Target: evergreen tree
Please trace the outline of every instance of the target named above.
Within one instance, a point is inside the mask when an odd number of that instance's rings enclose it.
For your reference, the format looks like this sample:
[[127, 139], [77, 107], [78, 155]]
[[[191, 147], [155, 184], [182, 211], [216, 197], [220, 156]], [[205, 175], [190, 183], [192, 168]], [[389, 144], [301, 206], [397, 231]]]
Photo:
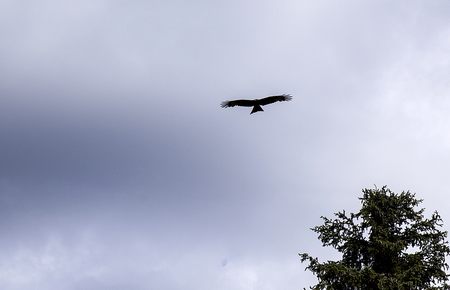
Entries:
[[424, 210], [416, 207], [423, 201], [416, 199], [414, 194], [409, 192], [395, 193], [385, 187], [378, 189], [363, 189], [362, 206], [359, 212], [348, 214], [344, 211], [336, 213], [336, 219], [323, 218], [324, 224], [311, 229], [318, 234], [323, 246], [331, 246], [342, 253], [342, 260], [322, 262], [306, 253], [300, 254], [301, 260], [310, 264], [305, 268], [311, 271], [318, 279], [318, 283], [310, 289], [344, 290], [351, 289], [371, 290], [450, 289], [446, 272], [448, 268], [445, 258], [450, 253], [450, 249], [446, 240], [447, 232], [441, 230], [442, 220], [438, 213], [434, 212], [430, 218], [426, 219], [423, 214]]

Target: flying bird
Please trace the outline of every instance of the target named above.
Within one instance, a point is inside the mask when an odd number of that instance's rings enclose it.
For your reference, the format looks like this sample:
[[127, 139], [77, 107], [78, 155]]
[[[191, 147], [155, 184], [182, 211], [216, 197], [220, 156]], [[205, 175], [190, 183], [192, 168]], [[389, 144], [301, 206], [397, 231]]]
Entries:
[[253, 107], [253, 108], [250, 114], [252, 114], [259, 111], [264, 111], [261, 106], [267, 105], [276, 102], [286, 101], [290, 101], [292, 99], [292, 95], [284, 94], [282, 95], [270, 96], [260, 99], [249, 100], [245, 99], [235, 100], [229, 101], [225, 101], [221, 103], [221, 107], [225, 108], [229, 107], [240, 106], [249, 107]]

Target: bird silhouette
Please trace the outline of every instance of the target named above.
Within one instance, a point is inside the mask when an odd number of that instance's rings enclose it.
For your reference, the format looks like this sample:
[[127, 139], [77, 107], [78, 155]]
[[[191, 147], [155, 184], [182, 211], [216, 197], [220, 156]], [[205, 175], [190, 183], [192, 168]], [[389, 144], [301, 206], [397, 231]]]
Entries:
[[292, 96], [287, 94], [282, 94], [284, 95], [269, 96], [261, 99], [252, 99], [254, 100], [243, 99], [227, 101], [225, 101], [221, 103], [221, 107], [225, 108], [237, 106], [249, 107], [253, 107], [253, 108], [250, 114], [252, 114], [259, 111], [264, 111], [261, 106], [267, 105], [272, 103], [284, 101], [290, 101], [292, 98]]

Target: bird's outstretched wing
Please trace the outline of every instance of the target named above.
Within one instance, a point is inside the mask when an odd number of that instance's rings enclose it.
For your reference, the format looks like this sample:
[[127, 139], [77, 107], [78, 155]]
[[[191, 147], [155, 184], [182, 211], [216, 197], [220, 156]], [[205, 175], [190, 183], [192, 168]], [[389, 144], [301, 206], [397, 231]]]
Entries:
[[221, 107], [225, 108], [227, 107], [242, 106], [247, 107], [251, 107], [255, 105], [256, 104], [255, 100], [247, 100], [243, 99], [241, 100], [225, 101], [221, 103]]
[[282, 101], [289, 101], [293, 98], [292, 97], [291, 95], [283, 94], [284, 95], [271, 96], [258, 100], [258, 104], [261, 105], [267, 105], [275, 102]]

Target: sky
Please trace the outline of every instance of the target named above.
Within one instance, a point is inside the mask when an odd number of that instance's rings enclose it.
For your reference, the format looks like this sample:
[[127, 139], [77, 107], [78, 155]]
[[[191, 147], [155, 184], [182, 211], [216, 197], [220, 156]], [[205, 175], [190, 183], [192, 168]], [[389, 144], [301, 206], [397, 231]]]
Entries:
[[[255, 1], [155, 0], [144, 1], [94, 0], [65, 1], [0, 0], [0, 215], [0, 288], [7, 290], [113, 290], [302, 289], [317, 281], [299, 260], [298, 252], [307, 252], [324, 260], [339, 258], [333, 250], [322, 247], [311, 227], [321, 224], [320, 216], [330, 217], [339, 210], [358, 211], [362, 189], [386, 185], [396, 192], [409, 190], [422, 199], [426, 217], [437, 209], [444, 221], [444, 230], [450, 230], [449, 176], [450, 166], [450, 1], [382, 0]], [[293, 100], [264, 107], [264, 112], [249, 115], [250, 108], [219, 108], [223, 100], [261, 97], [285, 93], [293, 95]]]

